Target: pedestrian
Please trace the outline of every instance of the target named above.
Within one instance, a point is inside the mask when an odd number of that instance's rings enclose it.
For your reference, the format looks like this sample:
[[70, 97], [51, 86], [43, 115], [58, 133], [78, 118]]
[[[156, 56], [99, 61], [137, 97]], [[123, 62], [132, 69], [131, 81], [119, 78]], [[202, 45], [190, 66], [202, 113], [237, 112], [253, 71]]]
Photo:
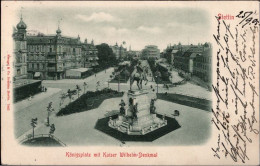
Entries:
[[47, 88], [45, 86], [45, 92], [47, 92]]
[[95, 76], [96, 78], [96, 73]]

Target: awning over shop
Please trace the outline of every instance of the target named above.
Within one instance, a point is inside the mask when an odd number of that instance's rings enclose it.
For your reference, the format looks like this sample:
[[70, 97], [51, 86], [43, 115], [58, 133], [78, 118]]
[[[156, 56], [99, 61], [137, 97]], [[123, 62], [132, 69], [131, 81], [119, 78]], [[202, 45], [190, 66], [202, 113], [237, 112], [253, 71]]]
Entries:
[[41, 73], [39, 72], [35, 72], [34, 77], [40, 77], [41, 75]]
[[79, 68], [77, 69], [72, 69], [66, 70], [66, 77], [69, 78], [81, 78], [81, 75], [85, 73], [90, 70], [92, 70], [92, 68]]

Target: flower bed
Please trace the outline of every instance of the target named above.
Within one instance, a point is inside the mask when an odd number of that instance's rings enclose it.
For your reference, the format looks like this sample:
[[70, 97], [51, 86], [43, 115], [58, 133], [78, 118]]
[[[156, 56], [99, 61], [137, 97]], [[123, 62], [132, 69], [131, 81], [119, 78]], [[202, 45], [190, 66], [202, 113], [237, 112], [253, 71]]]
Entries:
[[65, 107], [60, 110], [56, 115], [59, 116], [68, 115], [74, 113], [86, 111], [93, 109], [98, 108], [102, 102], [106, 99], [117, 97], [121, 97], [123, 96], [123, 92], [118, 92], [107, 88], [102, 90], [93, 92], [91, 91], [90, 91], [85, 94], [84, 94], [74, 101], [69, 104]]
[[163, 100], [169, 101], [175, 103], [177, 103], [183, 105], [200, 109], [207, 111], [211, 111], [212, 103], [210, 100], [203, 99], [189, 96], [178, 94], [171, 94], [169, 93], [165, 94], [159, 93], [158, 95], [157, 93], [157, 98]]
[[120, 83], [127, 83], [127, 82], [129, 79], [131, 74], [134, 70], [134, 65], [135, 67], [136, 63], [134, 60], [129, 67], [128, 65], [119, 66], [118, 69], [115, 70], [115, 73], [120, 72], [120, 74], [119, 75], [115, 75], [113, 79], [109, 82], [114, 83], [118, 83], [120, 77]]

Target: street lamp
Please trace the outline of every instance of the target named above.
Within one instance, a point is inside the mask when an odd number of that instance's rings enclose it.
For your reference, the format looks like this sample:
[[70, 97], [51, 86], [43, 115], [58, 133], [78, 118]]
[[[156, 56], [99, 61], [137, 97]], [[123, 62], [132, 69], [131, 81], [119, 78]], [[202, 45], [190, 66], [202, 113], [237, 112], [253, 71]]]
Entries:
[[83, 83], [84, 89], [84, 95], [85, 93], [85, 89], [87, 85], [87, 83], [85, 82]]
[[120, 73], [119, 71], [118, 78], [118, 92], [120, 92]]
[[154, 76], [156, 77], [156, 81], [155, 79], [157, 86], [157, 95], [158, 93], [158, 76]]

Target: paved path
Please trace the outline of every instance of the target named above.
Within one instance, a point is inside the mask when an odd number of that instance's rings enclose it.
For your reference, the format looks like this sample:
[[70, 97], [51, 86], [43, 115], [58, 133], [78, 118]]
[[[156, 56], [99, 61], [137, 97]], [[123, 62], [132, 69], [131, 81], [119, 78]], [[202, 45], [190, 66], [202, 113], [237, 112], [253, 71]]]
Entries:
[[[22, 104], [18, 103], [18, 104], [15, 108], [15, 113], [14, 117], [15, 125], [15, 135], [17, 139], [23, 137], [32, 130], [30, 124], [32, 118], [38, 118], [38, 124], [39, 126], [43, 125], [46, 121], [47, 115], [47, 107], [50, 102], [53, 102], [53, 107], [55, 111], [50, 116], [54, 116], [61, 108], [66, 106], [70, 102], [69, 99], [65, 99], [63, 104], [60, 108], [60, 97], [62, 93], [67, 92], [68, 89], [75, 89], [77, 84], [82, 88], [81, 96], [83, 93], [83, 82], [87, 82], [88, 86], [85, 91], [92, 91], [96, 90], [96, 86], [98, 81], [102, 82], [106, 82], [114, 69], [110, 68], [105, 71], [99, 72], [96, 76], [94, 75], [82, 80], [71, 80], [69, 79], [53, 81], [55, 80], [44, 80], [42, 84], [48, 88], [47, 94], [52, 90], [56, 91], [58, 89], [62, 89], [52, 95], [48, 96], [45, 98], [35, 97], [32, 101], [24, 100]], [[106, 86], [102, 83], [99, 89], [102, 89]], [[74, 95], [74, 101], [77, 97], [77, 95]]]
[[[54, 117], [50, 120], [55, 124], [56, 129], [54, 135], [59, 139], [69, 146], [122, 146], [122, 143], [118, 140], [99, 131], [94, 128], [96, 123], [99, 118], [103, 118], [107, 112], [119, 109], [120, 98], [114, 98], [106, 100], [101, 104], [99, 108], [83, 112], [60, 117]], [[180, 110], [180, 116], [176, 118], [178, 122], [182, 127], [152, 142], [126, 142], [125, 146], [160, 146], [183, 145], [197, 145], [206, 142], [210, 134], [210, 127], [211, 113], [202, 110], [181, 105], [161, 100], [157, 100], [155, 105], [159, 114], [165, 114], [172, 117], [175, 109]], [[37, 134], [48, 134], [49, 128], [45, 126], [41, 126], [34, 132]]]
[[31, 100], [27, 99], [20, 101], [14, 104], [15, 110], [16, 111], [22, 110], [30, 106], [38, 103], [39, 102], [40, 102], [45, 99], [52, 96], [61, 91], [61, 89], [57, 88], [48, 88], [47, 92], [42, 92], [33, 96]]

